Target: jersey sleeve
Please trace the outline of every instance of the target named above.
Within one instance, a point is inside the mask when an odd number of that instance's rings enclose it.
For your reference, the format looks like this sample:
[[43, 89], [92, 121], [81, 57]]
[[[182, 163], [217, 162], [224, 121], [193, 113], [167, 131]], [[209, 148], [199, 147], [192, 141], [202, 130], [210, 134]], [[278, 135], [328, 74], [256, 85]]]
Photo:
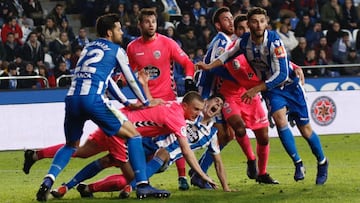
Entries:
[[184, 68], [185, 76], [188, 78], [193, 78], [195, 70], [194, 68], [194, 64], [192, 62], [189, 57], [174, 40], [170, 39], [168, 39], [169, 43], [168, 44], [170, 47], [171, 53], [171, 57], [174, 61], [178, 63]]
[[128, 63], [128, 58], [123, 49], [119, 48], [116, 55], [117, 60], [120, 65], [121, 71], [123, 73], [128, 85], [134, 94], [145, 106], [149, 105], [149, 102], [145, 95], [143, 90], [136, 77], [135, 76]]
[[128, 106], [130, 104], [127, 98], [121, 91], [118, 87], [114, 80], [110, 78], [108, 86], [108, 89], [111, 95], [116, 99], [126, 106]]
[[277, 37], [271, 42], [270, 49], [271, 65], [272, 73], [271, 77], [266, 80], [265, 83], [268, 90], [272, 89], [282, 84], [288, 80], [289, 72], [289, 62], [287, 58], [287, 55], [283, 42]]
[[[170, 109], [170, 112], [169, 110], [168, 115], [163, 115], [166, 116], [165, 123], [168, 128], [178, 137], [186, 138], [187, 137], [186, 130], [186, 123], [184, 117], [181, 115], [179, 115], [179, 111], [178, 113], [175, 109]], [[170, 106], [169, 108], [171, 108]]]
[[231, 60], [238, 55], [242, 53], [242, 50], [240, 48], [240, 44], [242, 40], [242, 38], [238, 38], [235, 42], [235, 44], [229, 49], [219, 56], [218, 59], [222, 61], [223, 64], [228, 61]]

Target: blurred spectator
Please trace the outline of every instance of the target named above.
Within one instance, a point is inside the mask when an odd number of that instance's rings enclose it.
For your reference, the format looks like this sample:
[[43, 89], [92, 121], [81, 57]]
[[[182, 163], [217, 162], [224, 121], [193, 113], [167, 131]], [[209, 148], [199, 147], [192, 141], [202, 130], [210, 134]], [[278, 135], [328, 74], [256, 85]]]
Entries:
[[188, 55], [191, 49], [193, 52], [198, 46], [198, 41], [194, 33], [194, 29], [193, 27], [189, 27], [186, 32], [185, 34], [180, 36], [181, 38], [182, 44], [182, 48]]
[[138, 27], [138, 17], [140, 14], [140, 7], [138, 3], [133, 3], [132, 9], [130, 13], [129, 12], [130, 25], [128, 27], [128, 34], [135, 37], [140, 36], [140, 31]]
[[[324, 49], [320, 49], [318, 52], [318, 57], [317, 62], [318, 60], [317, 64], [320, 65], [329, 65], [334, 63], [332, 61], [328, 59], [326, 52]], [[319, 68], [321, 75], [322, 76], [327, 76], [327, 71], [326, 69], [328, 68]]]
[[55, 66], [59, 66], [60, 63], [65, 62], [66, 66], [66, 69], [71, 71], [70, 72], [70, 73], [74, 73], [71, 70], [71, 52], [68, 50], [62, 50], [62, 51], [59, 57], [57, 59], [56, 57]]
[[298, 41], [300, 41], [299, 42], [298, 46], [291, 51], [291, 60], [296, 64], [300, 66], [304, 66], [305, 64], [304, 62], [306, 58], [306, 55], [308, 48], [306, 40], [304, 37], [300, 37]]
[[2, 1], [0, 1], [0, 29], [7, 21], [7, 20], [12, 14], [9, 13], [8, 4], [6, 2]]
[[72, 43], [71, 45], [73, 53], [75, 51], [75, 47], [79, 46], [83, 48], [85, 46], [90, 42], [93, 41], [87, 37], [87, 32], [85, 28], [83, 27], [82, 26], [79, 30], [78, 35]]
[[217, 9], [225, 6], [224, 4], [224, 0], [215, 0], [214, 6], [208, 10], [208, 19], [211, 19], [212, 20], [214, 14]]
[[70, 53], [71, 49], [71, 44], [68, 38], [67, 32], [63, 32], [65, 31], [61, 32], [60, 32], [59, 36], [56, 39], [49, 43], [49, 50], [51, 54], [54, 61], [56, 61], [58, 57], [60, 57], [64, 50], [68, 50]]
[[113, 12], [117, 13], [120, 17], [120, 21], [122, 26], [122, 29], [127, 29], [128, 26], [130, 26], [130, 21], [127, 10], [126, 11], [125, 4], [121, 3], [119, 3], [115, 11]]
[[0, 65], [0, 90], [5, 89], [9, 89], [9, 80], [7, 79], [1, 79], [1, 77], [8, 77], [9, 75], [9, 63], [7, 62], [2, 62], [1, 60]]
[[320, 22], [315, 22], [312, 28], [307, 31], [305, 35], [305, 37], [307, 41], [308, 45], [310, 48], [314, 48], [319, 42], [321, 37], [324, 35], [322, 30], [322, 26]]
[[203, 50], [207, 50], [208, 46], [210, 43], [213, 37], [213, 35], [209, 27], [204, 27], [202, 31], [200, 36], [198, 38], [197, 36], [198, 40], [197, 46], [201, 48]]
[[162, 4], [164, 5], [164, 11], [165, 15], [181, 15], [181, 11], [179, 6], [177, 4], [176, 0], [162, 0]]
[[319, 52], [320, 54], [320, 50], [323, 50], [325, 52], [326, 56], [326, 61], [332, 61], [332, 49], [327, 43], [327, 38], [324, 36], [322, 36], [319, 41], [319, 45], [318, 43], [314, 48], [318, 54]]
[[282, 1], [281, 7], [279, 13], [280, 17], [284, 16], [285, 15], [292, 17], [290, 18], [296, 17], [296, 7], [295, 0], [286, 0]]
[[207, 20], [206, 16], [202, 15], [203, 16], [200, 16], [198, 21], [195, 24], [195, 34], [200, 41], [201, 39], [202, 33], [205, 28], [209, 28], [209, 29], [211, 33], [211, 35], [215, 33], [216, 31], [214, 27], [210, 22], [209, 24], [208, 18]]
[[332, 47], [333, 53], [333, 61], [336, 63], [341, 64], [345, 63], [345, 61], [348, 55], [349, 51], [352, 46], [352, 42], [351, 44], [349, 33], [345, 32], [342, 32], [342, 37], [337, 40], [333, 45]]
[[25, 19], [22, 20], [21, 31], [22, 29], [23, 37], [21, 39], [21, 44], [24, 44], [27, 40], [29, 36], [29, 35], [33, 30], [33, 26], [30, 19], [25, 18]]
[[191, 18], [191, 14], [188, 12], [184, 11], [182, 17], [181, 21], [177, 24], [176, 28], [176, 32], [177, 31], [179, 35], [181, 35], [185, 34], [188, 30], [189, 26], [190, 27], [194, 28], [195, 26], [196, 25], [192, 22]]
[[[18, 69], [15, 63], [10, 63], [8, 67], [9, 68], [8, 75], [9, 76], [16, 76], [20, 75], [18, 73]], [[8, 88], [11, 89], [17, 89], [18, 87], [18, 80], [16, 79], [11, 79], [9, 80], [9, 84]]]
[[49, 69], [53, 69], [55, 68], [55, 64], [49, 51], [49, 47], [45, 46], [44, 48], [43, 46], [44, 52], [44, 64], [48, 64], [47, 65]]
[[0, 43], [0, 61], [2, 61], [6, 60], [6, 52], [4, 46], [4, 44], [2, 43]]
[[23, 3], [24, 15], [34, 20], [34, 26], [38, 26], [43, 24], [44, 22], [44, 15], [40, 0], [25, 0]]
[[305, 37], [306, 32], [312, 28], [312, 25], [309, 14], [307, 13], [305, 13], [302, 17], [302, 18], [297, 24], [295, 30], [295, 37]]
[[259, 0], [257, 6], [262, 8], [266, 10], [268, 15], [270, 19], [270, 22], [272, 22], [279, 18], [279, 12], [280, 8], [279, 7], [280, 5], [275, 2], [277, 1], [273, 1], [273, 3], [269, 0]]
[[[308, 49], [306, 53], [306, 57], [304, 63], [305, 66], [313, 66], [318, 65], [316, 55], [316, 53], [314, 49]], [[317, 77], [321, 76], [321, 70], [317, 68], [308, 68], [304, 67], [303, 69], [305, 78], [306, 77]]]
[[64, 75], [69, 76], [71, 75], [70, 70], [69, 71], [66, 67], [66, 63], [64, 62], [60, 62], [56, 68], [54, 69], [54, 73], [55, 77], [58, 82], [58, 87], [67, 87], [71, 85], [71, 77], [65, 77], [61, 79], [59, 79], [60, 77]]
[[341, 27], [340, 28], [340, 23], [336, 21], [332, 24], [332, 25], [330, 29], [327, 31], [326, 36], [328, 45], [331, 47], [335, 41], [337, 41], [340, 37], [341, 39], [342, 34]]
[[63, 5], [59, 3], [55, 5], [55, 6], [50, 12], [46, 18], [49, 19], [47, 18], [52, 18], [56, 26], [56, 27], [60, 27], [63, 20], [66, 19], [67, 21], [67, 18], [64, 11], [65, 11], [64, 9], [64, 5]]
[[75, 34], [74, 34], [72, 26], [70, 26], [68, 21], [67, 19], [63, 19], [59, 28], [60, 30], [60, 32], [66, 32], [68, 36], [69, 41], [72, 42], [75, 38]]
[[46, 22], [45, 25], [42, 26], [42, 32], [45, 38], [45, 42], [46, 46], [49, 46], [49, 43], [53, 41], [57, 38], [59, 37], [60, 31], [58, 27], [56, 25], [54, 20], [51, 16], [46, 18]]
[[338, 0], [329, 0], [322, 6], [320, 12], [320, 16], [322, 23], [324, 29], [330, 29], [332, 24], [336, 21], [341, 22], [342, 18], [343, 20], [343, 15], [341, 6], [339, 5]]
[[169, 25], [165, 27], [165, 35], [170, 38], [174, 40], [181, 48], [182, 46], [182, 44], [180, 36], [176, 33], [175, 28], [175, 26], [171, 23], [169, 24], [167, 24]]
[[354, 29], [358, 28], [359, 23], [359, 19], [356, 7], [353, 4], [352, 0], [345, 0], [344, 4], [342, 7], [343, 19], [341, 22], [341, 26], [343, 29], [347, 29], [351, 31]]
[[[49, 70], [46, 66], [47, 65], [41, 64], [38, 69], [39, 75], [45, 77], [48, 81], [48, 86], [54, 88], [52, 87], [56, 87], [56, 82], [54, 74], [50, 71]], [[46, 88], [46, 85], [44, 79], [39, 78], [37, 82], [38, 89], [39, 88]]]
[[318, 19], [319, 21], [318, 16], [319, 14], [317, 6], [317, 0], [304, 0], [306, 1], [300, 0], [296, 0], [296, 12], [297, 16], [302, 16], [306, 13], [308, 13], [310, 18], [312, 22], [316, 22]]
[[[37, 79], [35, 78], [31, 79], [19, 79], [18, 82], [18, 88], [33, 88], [33, 89], [37, 88]], [[24, 70], [20, 72], [20, 76], [37, 76], [37, 74], [34, 70], [34, 67], [32, 63], [27, 63], [25, 66], [25, 70]]]
[[193, 59], [193, 63], [196, 64], [198, 62], [203, 61], [205, 53], [204, 54], [204, 49], [203, 49], [199, 47], [195, 50], [195, 55]]
[[24, 10], [22, 6], [22, 1], [20, 0], [6, 0], [8, 7], [10, 15], [14, 16], [19, 17], [23, 15]]
[[34, 64], [37, 66], [44, 64], [44, 60], [45, 54], [44, 50], [40, 42], [38, 41], [37, 34], [36, 32], [31, 32], [28, 39], [22, 48], [22, 59], [26, 62]]
[[195, 1], [193, 5], [192, 12], [193, 15], [196, 21], [198, 21], [201, 15], [202, 16], [206, 16], [207, 12], [205, 8], [203, 7], [202, 6], [200, 1]]
[[15, 37], [13, 33], [12, 32], [8, 32], [10, 33], [7, 33], [7, 37], [4, 46], [5, 53], [6, 55], [5, 60], [9, 62], [13, 62], [16, 58], [21, 56], [21, 45], [19, 44], [15, 41]]
[[[344, 63], [349, 64], [360, 64], [360, 58], [355, 48], [350, 48], [347, 58]], [[346, 67], [342, 69], [341, 74], [341, 75], [352, 76], [360, 76], [360, 66], [356, 66], [352, 67]]]
[[[299, 43], [295, 36], [293, 31], [289, 30], [289, 25], [285, 24], [282, 24], [278, 30], [277, 29], [277, 34], [278, 32], [280, 38], [283, 42], [285, 46], [285, 48], [288, 54], [291, 54], [291, 52], [298, 44]], [[291, 57], [290, 55], [289, 57]]]
[[16, 17], [9, 17], [7, 23], [3, 25], [2, 29], [1, 30], [1, 37], [3, 44], [4, 42], [5, 44], [8, 33], [13, 33], [14, 39], [14, 41], [18, 43], [20, 45], [22, 44], [21, 40], [23, 36], [23, 34], [20, 26], [17, 21]]
[[248, 12], [252, 7], [251, 2], [250, 4], [250, 0], [242, 0], [241, 13], [242, 14], [247, 14]]
[[75, 69], [78, 61], [80, 57], [80, 55], [82, 51], [83, 47], [79, 46], [76, 46], [74, 49], [74, 50], [71, 55], [70, 60], [71, 64], [70, 69], [71, 72], [74, 72]]

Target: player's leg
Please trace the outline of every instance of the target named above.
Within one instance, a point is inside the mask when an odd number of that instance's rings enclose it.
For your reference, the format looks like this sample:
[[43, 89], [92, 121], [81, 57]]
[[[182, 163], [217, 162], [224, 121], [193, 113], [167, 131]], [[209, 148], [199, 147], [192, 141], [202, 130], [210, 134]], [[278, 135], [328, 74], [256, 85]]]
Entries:
[[57, 145], [56, 145], [40, 149], [36, 150], [27, 149], [24, 153], [24, 157], [23, 172], [28, 175], [32, 166], [35, 162], [44, 158], [53, 158], [55, 154], [60, 148], [64, 146], [64, 144], [59, 144]]
[[272, 113], [272, 116], [274, 120], [277, 127], [278, 134], [282, 144], [288, 154], [292, 160], [295, 166], [295, 172], [294, 177], [295, 181], [303, 180], [305, 177], [305, 169], [303, 165], [302, 161], [300, 157], [295, 144], [295, 140], [291, 131], [288, 125], [288, 123], [286, 115], [287, 109], [284, 107]]
[[181, 190], [187, 190], [189, 189], [189, 185], [186, 178], [186, 160], [182, 157], [175, 162], [176, 164], [177, 169], [178, 173], [178, 188]]

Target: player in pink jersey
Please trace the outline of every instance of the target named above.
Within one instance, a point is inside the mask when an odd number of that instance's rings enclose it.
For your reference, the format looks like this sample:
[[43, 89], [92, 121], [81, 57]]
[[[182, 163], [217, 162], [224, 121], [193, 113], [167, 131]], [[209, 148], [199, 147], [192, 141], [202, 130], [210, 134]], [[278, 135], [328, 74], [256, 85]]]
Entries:
[[[148, 84], [151, 95], [155, 98], [159, 98], [168, 101], [176, 100], [176, 85], [173, 73], [173, 63], [175, 62], [179, 64], [183, 67], [186, 76], [185, 81], [185, 91], [195, 90], [195, 86], [193, 82], [194, 69], [194, 65], [191, 61], [188, 56], [179, 46], [175, 41], [163, 35], [156, 32], [157, 26], [157, 13], [152, 9], [142, 9], [139, 16], [139, 27], [141, 31], [141, 36], [130, 43], [127, 48], [127, 52], [129, 59], [129, 63], [133, 70], [137, 71], [145, 69], [150, 75], [150, 79]], [[176, 163], [178, 169], [179, 183], [179, 189], [184, 190], [190, 189], [186, 180], [185, 163], [185, 159], [179, 159]]]

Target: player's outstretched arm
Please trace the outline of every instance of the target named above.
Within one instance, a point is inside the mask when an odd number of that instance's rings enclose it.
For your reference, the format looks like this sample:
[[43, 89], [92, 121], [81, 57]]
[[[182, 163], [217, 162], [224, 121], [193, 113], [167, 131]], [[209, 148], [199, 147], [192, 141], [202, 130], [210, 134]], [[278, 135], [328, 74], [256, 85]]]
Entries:
[[214, 162], [214, 166], [216, 170], [217, 175], [220, 181], [224, 191], [226, 192], [230, 192], [233, 191], [229, 188], [228, 184], [225, 170], [224, 165], [222, 161], [221, 156], [220, 154], [214, 154], [213, 156]]
[[212, 185], [212, 186], [215, 190], [217, 187], [216, 183], [209, 177], [203, 172], [199, 164], [193, 151], [191, 150], [187, 141], [187, 138], [183, 137], [177, 137], [178, 139], [179, 145], [180, 145], [183, 156], [192, 169], [205, 181]]

